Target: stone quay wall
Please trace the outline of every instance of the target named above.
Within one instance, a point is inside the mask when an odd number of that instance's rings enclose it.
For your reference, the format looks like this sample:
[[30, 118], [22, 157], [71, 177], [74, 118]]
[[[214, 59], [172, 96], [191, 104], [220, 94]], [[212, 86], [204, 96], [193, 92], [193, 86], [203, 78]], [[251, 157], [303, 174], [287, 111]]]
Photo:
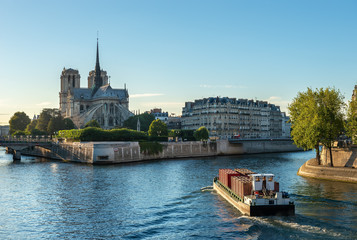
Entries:
[[346, 182], [357, 183], [357, 169], [353, 168], [341, 167], [332, 167], [320, 165], [318, 165], [316, 159], [310, 159], [302, 165], [299, 169], [297, 174], [300, 176], [312, 178], [322, 179], [336, 181], [341, 181]]
[[150, 154], [141, 151], [140, 146], [138, 142], [75, 142], [73, 143], [66, 143], [60, 144], [54, 147], [53, 151], [57, 153], [63, 160], [77, 162], [101, 164], [133, 162], [160, 159], [184, 158], [191, 157], [196, 157], [213, 156], [217, 155], [217, 143], [187, 142], [181, 142], [177, 143], [173, 142], [161, 143], [163, 146], [163, 151], [157, 154]]
[[245, 154], [268, 153], [290, 152], [299, 151], [303, 151], [303, 149], [296, 147], [291, 139], [248, 139], [244, 140], [239, 140], [233, 143], [230, 143], [226, 140], [219, 141], [219, 145], [218, 149], [222, 155], [233, 154], [231, 155], [238, 154]]
[[[357, 168], [357, 146], [350, 146], [352, 147], [340, 148], [332, 148], [332, 152], [333, 166], [336, 167], [350, 167]], [[328, 166], [330, 166], [330, 153], [328, 149], [324, 148], [323, 148], [321, 152], [321, 165]]]
[[62, 160], [66, 161], [87, 163], [100, 164], [108, 164], [143, 161], [158, 159], [171, 159], [178, 158], [201, 157], [223, 155], [235, 155], [257, 153], [281, 152], [301, 151], [293, 144], [291, 140], [255, 140], [239, 141], [239, 143], [231, 143], [227, 140], [218, 140], [220, 141], [206, 143], [193, 141], [191, 142], [161, 142], [163, 147], [162, 152], [155, 154], [151, 154], [141, 151], [140, 146], [138, 142], [77, 142], [53, 144], [50, 148], [36, 147], [25, 152], [23, 154]]

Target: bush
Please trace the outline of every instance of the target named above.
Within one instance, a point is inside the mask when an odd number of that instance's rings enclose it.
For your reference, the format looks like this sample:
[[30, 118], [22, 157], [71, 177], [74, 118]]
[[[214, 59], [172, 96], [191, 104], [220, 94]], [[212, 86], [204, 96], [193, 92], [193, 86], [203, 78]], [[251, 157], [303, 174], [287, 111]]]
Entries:
[[166, 137], [148, 137], [146, 133], [124, 128], [122, 129], [102, 130], [104, 129], [93, 127], [89, 127], [82, 129], [78, 130], [74, 129], [70, 130], [63, 130], [59, 131], [58, 138], [63, 138], [74, 141], [163, 141], [167, 142], [168, 138]]
[[106, 134], [105, 130], [95, 127], [88, 127], [81, 130], [80, 131], [80, 138], [79, 136], [80, 141], [111, 141], [109, 134]]
[[145, 132], [140, 132], [133, 130], [124, 128], [122, 129], [113, 129], [108, 132], [111, 134], [109, 134], [112, 141], [134, 141], [147, 140], [148, 138], [148, 137]]
[[105, 130], [98, 128], [93, 127], [89, 127], [81, 130], [80, 139], [82, 141], [135, 141], [146, 140], [148, 139], [147, 135], [143, 132], [139, 132], [134, 130], [126, 129], [119, 129]]
[[81, 130], [73, 129], [71, 130], [60, 130], [57, 137], [59, 138], [63, 138], [74, 141], [78, 141], [80, 140]]

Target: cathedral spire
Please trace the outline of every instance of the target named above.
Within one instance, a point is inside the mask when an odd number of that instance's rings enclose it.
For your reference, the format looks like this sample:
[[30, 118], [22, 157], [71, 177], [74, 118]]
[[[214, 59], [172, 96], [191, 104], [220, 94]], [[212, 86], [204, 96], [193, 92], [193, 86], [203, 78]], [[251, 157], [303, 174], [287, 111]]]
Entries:
[[101, 76], [101, 73], [99, 61], [99, 51], [98, 36], [97, 39], [97, 46], [96, 59], [95, 74], [94, 83], [92, 89], [92, 97], [96, 92], [103, 84], [103, 80]]
[[95, 70], [96, 74], [98, 71], [100, 74], [100, 70], [99, 57], [99, 48], [98, 44], [99, 46], [98, 41], [98, 37], [97, 40], [97, 46], [96, 59], [96, 63]]

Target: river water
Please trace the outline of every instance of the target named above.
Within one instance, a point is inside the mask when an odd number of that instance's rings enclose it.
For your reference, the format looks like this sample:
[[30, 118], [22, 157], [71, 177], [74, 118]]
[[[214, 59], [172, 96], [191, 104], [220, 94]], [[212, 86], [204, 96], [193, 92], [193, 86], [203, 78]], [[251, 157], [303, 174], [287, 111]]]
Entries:
[[[143, 162], [139, 163], [101, 166], [57, 162], [25, 156], [20, 163], [12, 163], [12, 155], [6, 155], [4, 148], [0, 148], [0, 239], [325, 239], [357, 239], [357, 184], [334, 182], [302, 178], [296, 175], [298, 168], [307, 160], [315, 156], [313, 152], [306, 152], [217, 157]], [[202, 191], [201, 188], [212, 185], [212, 178], [218, 174], [218, 168], [237, 168], [247, 168], [257, 172], [274, 173], [280, 183], [280, 188], [289, 192], [296, 205], [296, 215], [291, 217], [250, 217], [244, 216], [213, 191]]]

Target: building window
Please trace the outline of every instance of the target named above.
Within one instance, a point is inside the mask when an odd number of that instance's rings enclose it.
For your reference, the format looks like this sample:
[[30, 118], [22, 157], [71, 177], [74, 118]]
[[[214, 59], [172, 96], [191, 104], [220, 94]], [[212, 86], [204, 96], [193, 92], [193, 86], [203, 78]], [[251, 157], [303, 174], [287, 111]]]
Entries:
[[110, 114], [114, 114], [114, 105], [112, 102], [110, 105]]
[[73, 88], [75, 88], [75, 76], [73, 74], [72, 82], [73, 80], [72, 85], [73, 83]]
[[113, 126], [114, 125], [113, 122], [113, 118], [111, 116], [109, 119], [109, 126]]
[[84, 105], [80, 105], [80, 112], [83, 112], [84, 110]]

